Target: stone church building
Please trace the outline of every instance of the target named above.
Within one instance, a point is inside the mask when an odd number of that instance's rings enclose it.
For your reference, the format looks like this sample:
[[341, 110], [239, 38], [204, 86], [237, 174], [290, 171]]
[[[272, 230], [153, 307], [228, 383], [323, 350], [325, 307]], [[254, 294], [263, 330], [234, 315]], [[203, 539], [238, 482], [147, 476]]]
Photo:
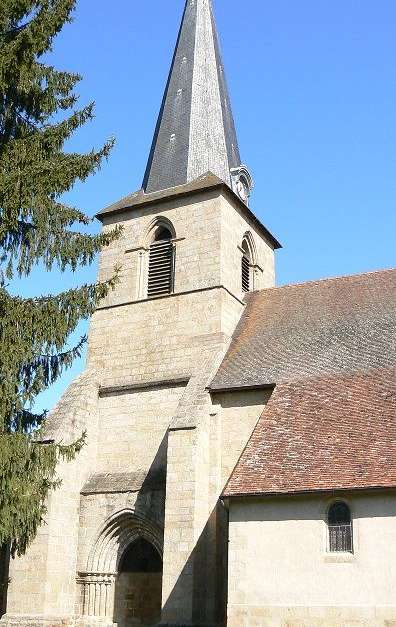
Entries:
[[122, 265], [122, 280], [92, 316], [86, 370], [71, 386], [49, 417], [47, 435], [67, 443], [87, 431], [89, 442], [74, 462], [60, 465], [61, 487], [50, 496], [47, 520], [25, 557], [11, 560], [1, 624], [5, 627], [117, 627], [158, 626], [245, 627], [396, 626], [396, 270], [391, 270], [275, 288], [275, 252], [281, 245], [249, 208], [252, 179], [240, 156], [210, 0], [187, 0], [142, 188], [98, 213], [104, 231], [123, 224], [122, 237], [100, 254], [100, 279], [110, 277], [116, 264]]

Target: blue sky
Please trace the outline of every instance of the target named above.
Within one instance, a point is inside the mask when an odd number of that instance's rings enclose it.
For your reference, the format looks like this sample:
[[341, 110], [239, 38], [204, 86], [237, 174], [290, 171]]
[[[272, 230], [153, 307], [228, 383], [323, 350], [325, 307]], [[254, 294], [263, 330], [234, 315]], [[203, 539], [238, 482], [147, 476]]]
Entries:
[[[224, 59], [243, 159], [252, 171], [256, 187], [250, 204], [259, 218], [285, 246], [277, 255], [277, 283], [282, 284], [395, 266], [396, 198], [396, 36], [396, 2], [390, 0], [247, 0], [214, 0]], [[96, 100], [96, 120], [78, 133], [69, 146], [74, 150], [86, 151], [115, 135], [117, 143], [110, 160], [95, 177], [74, 189], [67, 199], [85, 210], [90, 215], [120, 197], [140, 187], [180, 19], [184, 0], [89, 2], [79, 1], [74, 23], [66, 27], [56, 41], [51, 62], [59, 68], [76, 71], [84, 76], [79, 88], [82, 104]], [[25, 294], [43, 294], [95, 279], [95, 266], [72, 275], [46, 274], [39, 270], [17, 287]], [[38, 405], [51, 408], [69, 381], [82, 369], [82, 360], [54, 388], [42, 396]], [[83, 324], [78, 333], [87, 331]]]

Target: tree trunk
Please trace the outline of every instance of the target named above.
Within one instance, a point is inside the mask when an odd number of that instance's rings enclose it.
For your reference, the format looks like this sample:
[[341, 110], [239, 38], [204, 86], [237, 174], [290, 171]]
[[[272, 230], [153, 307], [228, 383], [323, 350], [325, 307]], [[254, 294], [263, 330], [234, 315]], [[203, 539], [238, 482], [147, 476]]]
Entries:
[[7, 547], [0, 548], [0, 617], [6, 613], [7, 595], [8, 580], [9, 566], [9, 551]]

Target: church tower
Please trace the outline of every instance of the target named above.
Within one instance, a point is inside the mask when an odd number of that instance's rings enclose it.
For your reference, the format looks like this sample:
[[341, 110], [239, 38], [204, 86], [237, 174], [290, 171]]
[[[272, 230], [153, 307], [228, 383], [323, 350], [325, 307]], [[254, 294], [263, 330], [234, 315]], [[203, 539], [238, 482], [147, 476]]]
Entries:
[[11, 561], [7, 611], [2, 620], [6, 625], [62, 626], [201, 625], [225, 625], [226, 553], [226, 518], [218, 498], [268, 399], [267, 390], [210, 390], [210, 384], [243, 311], [247, 292], [274, 286], [274, 250], [281, 246], [248, 208], [253, 179], [241, 160], [222, 61], [211, 0], [187, 0], [169, 75], [141, 189], [98, 213], [105, 231], [122, 224], [122, 236], [100, 254], [100, 280], [113, 275], [115, 265], [121, 267], [121, 281], [94, 314], [90, 327], [87, 363], [84, 373], [72, 384], [49, 418], [48, 437], [70, 441], [86, 429], [89, 443], [74, 462], [60, 465], [61, 488], [50, 497], [47, 521], [25, 557]]

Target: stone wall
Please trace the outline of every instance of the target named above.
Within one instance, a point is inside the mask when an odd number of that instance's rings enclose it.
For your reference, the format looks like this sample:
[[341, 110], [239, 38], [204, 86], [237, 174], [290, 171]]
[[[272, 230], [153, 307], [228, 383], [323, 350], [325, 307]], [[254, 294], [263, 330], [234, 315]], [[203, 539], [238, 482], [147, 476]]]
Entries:
[[155, 573], [121, 573], [117, 580], [115, 595], [115, 607], [114, 620], [117, 624], [117, 627], [124, 627], [154, 625], [160, 621], [161, 615], [161, 602], [162, 580], [161, 574]]
[[346, 498], [351, 508], [353, 518], [354, 554], [328, 553], [326, 515], [330, 500], [318, 497], [292, 497], [288, 499], [248, 500], [230, 500], [230, 513], [228, 627], [276, 626], [283, 627], [330, 627], [357, 626], [382, 627], [396, 625], [396, 494], [347, 494]]
[[125, 303], [146, 298], [145, 280], [147, 269], [148, 248], [150, 243], [150, 231], [157, 217], [164, 217], [172, 223], [176, 236], [175, 293], [206, 288], [220, 284], [220, 273], [219, 252], [221, 214], [219, 196], [213, 192], [198, 194], [192, 199], [180, 199], [162, 202], [142, 208], [137, 207], [128, 212], [105, 218], [104, 231], [112, 229], [115, 223], [123, 225], [123, 236], [101, 253], [99, 273], [100, 278], [106, 278], [112, 274], [114, 266], [118, 264], [122, 267], [122, 279], [116, 290], [109, 295], [106, 304], [111, 305]]
[[262, 413], [264, 408], [272, 394], [272, 390], [252, 390], [248, 391], [241, 391], [217, 393], [212, 394], [213, 412], [217, 412], [217, 416], [221, 426], [221, 439], [217, 446], [221, 462], [221, 469], [217, 482], [217, 487], [224, 487], [234, 468]]
[[[137, 208], [106, 220], [104, 230], [111, 228], [116, 224], [123, 224], [123, 237], [102, 252], [99, 277], [105, 279], [111, 275], [116, 265], [122, 266], [120, 283], [92, 318], [89, 337], [88, 367], [97, 370], [101, 375], [103, 385], [123, 385], [125, 381], [138, 382], [192, 374], [196, 357], [208, 343], [217, 343], [220, 337], [226, 343], [233, 332], [243, 310], [241, 282], [241, 245], [244, 233], [251, 230], [257, 252], [257, 289], [274, 285], [274, 251], [250, 221], [219, 192], [209, 191], [189, 199], [165, 201], [143, 208]], [[172, 296], [153, 300], [146, 297], [148, 244], [150, 239], [150, 230], [158, 219], [170, 220], [176, 233], [175, 291]]]
[[225, 334], [231, 326], [224, 312], [230, 310], [231, 321], [238, 320], [243, 309], [242, 304], [218, 288], [210, 291], [178, 295], [128, 305], [114, 309], [106, 309], [98, 311], [93, 316], [90, 333], [88, 365], [98, 371], [102, 386], [112, 387], [190, 377], [196, 369], [196, 361], [207, 347], [220, 341], [227, 342], [230, 337]]
[[99, 412], [98, 453], [96, 467], [97, 473], [140, 471], [148, 472], [153, 467], [166, 469], [166, 447], [161, 446], [165, 437], [171, 420], [175, 413], [185, 386], [153, 387], [137, 391], [126, 391], [118, 394], [114, 393], [102, 396], [99, 400]]
[[107, 520], [117, 513], [129, 510], [163, 528], [164, 522], [166, 460], [167, 452], [167, 430], [186, 386], [164, 386], [104, 394], [99, 399], [99, 428], [97, 434], [97, 455], [92, 461], [93, 477], [83, 489], [80, 505], [79, 518], [80, 537], [78, 555], [78, 571], [89, 571], [88, 560], [90, 551]]
[[[267, 391], [251, 391], [244, 394], [238, 393], [215, 394], [213, 400], [206, 391], [199, 404], [200, 410], [191, 406], [191, 415], [195, 414], [195, 422], [172, 424], [169, 436], [164, 555], [163, 618], [164, 624], [183, 624], [183, 620], [189, 619], [194, 625], [223, 624], [225, 597], [224, 591], [227, 521], [218, 502], [230, 468], [234, 467], [269, 397]], [[192, 406], [199, 396], [191, 397]], [[208, 381], [211, 375], [209, 370]]]
[[219, 191], [209, 190], [188, 198], [165, 200], [143, 207], [134, 207], [129, 211], [104, 218], [104, 231], [109, 230], [119, 223], [123, 228], [123, 236], [101, 253], [99, 276], [102, 280], [110, 277], [116, 264], [122, 267], [121, 280], [116, 290], [110, 293], [104, 305], [117, 305], [146, 298], [145, 282], [147, 271], [148, 246], [150, 242], [150, 232], [157, 218], [162, 217], [172, 223], [176, 236], [174, 242], [176, 250], [175, 279], [175, 293], [181, 293], [222, 285], [237, 296], [241, 296], [241, 254], [240, 247], [245, 233], [250, 230], [255, 244], [258, 269], [256, 289], [274, 286], [274, 251], [266, 238], [253, 221], [244, 214], [236, 202], [232, 202]]
[[252, 259], [253, 265], [251, 277], [252, 289], [257, 290], [275, 286], [275, 263], [274, 250], [252, 221], [248, 221], [236, 202], [232, 204], [222, 198], [221, 207], [222, 212], [221, 231], [221, 283], [227, 286], [230, 291], [236, 294], [241, 294], [241, 268], [242, 252], [241, 248], [244, 235], [248, 232], [253, 243], [254, 260]]
[[78, 378], [71, 386], [49, 419], [46, 436], [68, 443], [80, 436], [83, 431], [87, 430], [87, 443], [75, 461], [69, 464], [63, 462], [58, 465], [58, 474], [62, 481], [61, 487], [51, 494], [48, 504], [48, 512], [45, 523], [41, 527], [36, 538], [25, 556], [11, 560], [10, 567], [7, 614], [2, 620], [11, 625], [11, 615], [25, 615], [70, 616], [74, 614], [76, 591], [76, 565], [77, 561], [79, 493], [91, 470], [91, 461], [95, 456], [97, 424], [97, 401], [98, 387], [94, 379], [86, 374]]

